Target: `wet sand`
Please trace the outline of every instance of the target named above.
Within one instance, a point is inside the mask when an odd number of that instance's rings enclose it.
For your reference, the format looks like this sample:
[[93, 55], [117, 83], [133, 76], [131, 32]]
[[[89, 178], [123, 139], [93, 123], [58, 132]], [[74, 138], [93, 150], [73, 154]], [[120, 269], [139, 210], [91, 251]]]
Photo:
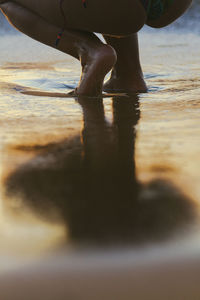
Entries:
[[145, 32], [141, 33], [141, 58], [146, 79], [150, 93], [130, 97], [117, 96], [96, 100], [89, 100], [60, 97], [61, 93], [68, 93], [77, 85], [80, 69], [78, 63], [70, 58], [20, 35], [0, 38], [0, 97], [0, 149], [1, 153], [0, 168], [1, 179], [0, 220], [0, 292], [4, 300], [28, 298], [33, 299], [133, 299], [141, 300], [150, 299], [198, 300], [200, 293], [198, 281], [200, 271], [199, 208], [200, 123], [199, 119], [200, 103], [199, 57], [200, 37], [192, 33], [160, 32]]

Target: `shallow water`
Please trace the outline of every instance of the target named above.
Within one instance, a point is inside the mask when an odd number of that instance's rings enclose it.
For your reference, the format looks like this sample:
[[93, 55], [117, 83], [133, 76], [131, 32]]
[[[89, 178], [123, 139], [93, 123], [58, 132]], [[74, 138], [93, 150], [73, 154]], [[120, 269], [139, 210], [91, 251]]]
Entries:
[[[199, 59], [200, 39], [199, 35], [188, 30], [187, 33], [174, 30], [154, 31], [144, 30], [140, 36], [141, 59], [145, 76], [149, 89], [149, 93], [130, 97], [119, 96], [95, 100], [88, 100], [60, 97], [59, 93], [65, 93], [73, 89], [78, 82], [80, 69], [79, 64], [69, 57], [21, 35], [1, 36], [0, 41], [0, 125], [0, 149], [1, 153], [0, 168], [1, 179], [0, 220], [0, 273], [3, 274], [38, 266], [45, 261], [46, 257], [52, 257], [55, 261], [61, 257], [66, 263], [66, 268], [81, 268], [83, 262], [93, 265], [93, 269], [97, 270], [109, 262], [112, 267], [120, 264], [125, 266], [132, 261], [132, 267], [152, 261], [155, 268], [155, 260], [176, 260], [177, 257], [184, 256], [184, 262], [193, 255], [199, 259], [198, 255], [200, 246], [199, 234], [200, 226], [199, 217], [200, 197], [199, 176], [200, 123], [199, 119], [200, 107], [200, 68]], [[88, 256], [92, 255], [92, 263]]]

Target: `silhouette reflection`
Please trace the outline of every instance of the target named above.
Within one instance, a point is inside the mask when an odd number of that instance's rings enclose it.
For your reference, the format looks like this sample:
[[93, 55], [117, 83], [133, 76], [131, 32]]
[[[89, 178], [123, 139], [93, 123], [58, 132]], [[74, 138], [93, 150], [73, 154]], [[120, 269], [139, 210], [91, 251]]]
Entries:
[[20, 167], [7, 178], [6, 183], [7, 194], [11, 197], [19, 197], [39, 215], [47, 220], [57, 222], [57, 216], [63, 220], [69, 233], [71, 241], [112, 244], [113, 243], [146, 242], [168, 238], [187, 225], [193, 222], [195, 215], [195, 204], [174, 186], [169, 182], [161, 180], [155, 180], [146, 185], [140, 184], [136, 178], [135, 161], [134, 157], [136, 136], [136, 126], [140, 118], [139, 102], [137, 96], [128, 97], [113, 97], [113, 121], [110, 125], [105, 118], [103, 100], [79, 99], [79, 103], [82, 107], [84, 122], [82, 137], [76, 136], [72, 139], [64, 141], [52, 147], [47, 147], [33, 159]]

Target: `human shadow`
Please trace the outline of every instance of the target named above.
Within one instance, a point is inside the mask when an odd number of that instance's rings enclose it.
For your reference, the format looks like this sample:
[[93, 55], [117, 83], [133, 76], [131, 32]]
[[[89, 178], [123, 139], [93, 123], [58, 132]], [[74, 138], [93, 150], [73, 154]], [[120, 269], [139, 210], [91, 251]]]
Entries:
[[57, 216], [62, 219], [69, 233], [71, 241], [86, 243], [111, 244], [116, 243], [120, 244], [148, 242], [165, 239], [173, 236], [195, 221], [195, 204], [170, 182], [162, 180], [155, 180], [145, 185], [139, 182], [136, 175], [135, 156], [136, 126], [140, 118], [139, 100], [137, 96], [129, 97], [114, 97], [112, 101], [113, 117], [112, 125], [106, 121], [102, 99], [97, 100], [85, 98], [79, 98], [79, 103], [82, 107], [84, 124], [82, 134], [54, 145], [45, 148], [30, 161], [16, 169], [5, 181], [6, 190], [9, 197], [19, 197], [42, 218], [52, 222], [57, 222]]

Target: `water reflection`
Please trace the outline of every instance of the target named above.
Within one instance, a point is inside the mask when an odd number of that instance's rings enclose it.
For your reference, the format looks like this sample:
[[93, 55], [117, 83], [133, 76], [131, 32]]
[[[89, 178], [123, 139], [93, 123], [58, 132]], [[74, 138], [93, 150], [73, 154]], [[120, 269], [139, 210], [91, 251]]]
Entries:
[[102, 98], [98, 100], [80, 98], [78, 103], [82, 106], [84, 123], [82, 135], [55, 145], [47, 147], [36, 157], [13, 172], [5, 182], [8, 196], [23, 199], [23, 205], [27, 205], [42, 218], [55, 223], [61, 218], [65, 225], [71, 241], [103, 243], [113, 243], [146, 242], [165, 239], [172, 236], [187, 225], [192, 223], [195, 218], [195, 207], [193, 202], [169, 182], [161, 180], [155, 180], [145, 185], [140, 184], [137, 179], [134, 155], [136, 138], [136, 126], [140, 118], [139, 101], [136, 95], [131, 97], [113, 97], [113, 120], [112, 125], [106, 121]]

